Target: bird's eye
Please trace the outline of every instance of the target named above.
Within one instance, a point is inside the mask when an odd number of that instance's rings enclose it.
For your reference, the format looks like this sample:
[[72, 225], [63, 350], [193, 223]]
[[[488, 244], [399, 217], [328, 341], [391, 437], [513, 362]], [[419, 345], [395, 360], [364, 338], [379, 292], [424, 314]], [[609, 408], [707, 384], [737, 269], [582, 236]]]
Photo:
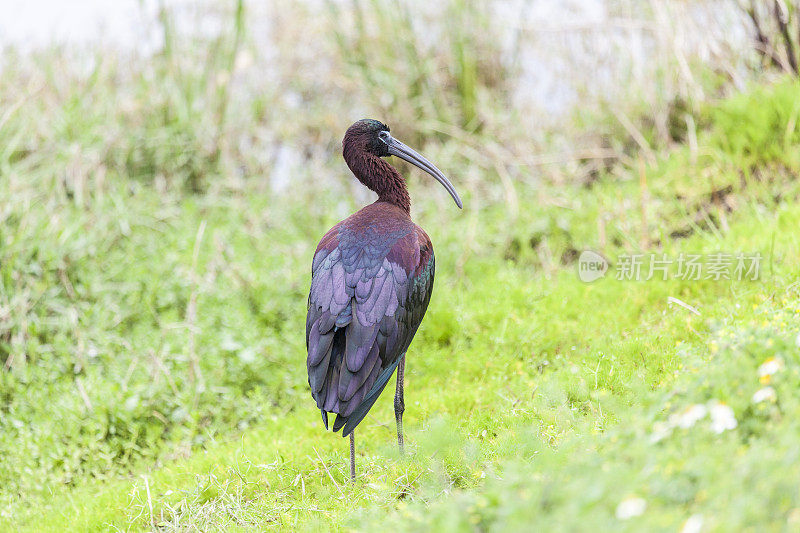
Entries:
[[382, 131], [379, 134], [379, 136], [382, 140], [387, 141], [390, 136], [388, 132], [386, 131]]

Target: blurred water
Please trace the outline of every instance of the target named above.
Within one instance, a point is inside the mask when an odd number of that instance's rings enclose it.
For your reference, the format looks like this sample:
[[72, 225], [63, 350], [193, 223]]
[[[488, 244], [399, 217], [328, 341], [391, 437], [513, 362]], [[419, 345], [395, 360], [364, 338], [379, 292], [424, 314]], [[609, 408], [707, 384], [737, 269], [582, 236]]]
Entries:
[[[704, 62], [720, 52], [749, 47], [746, 31], [733, 0], [711, 0], [688, 2], [670, 2], [634, 0], [496, 0], [490, 3], [502, 34], [497, 36], [507, 54], [518, 62], [515, 99], [520, 108], [539, 110], [543, 116], [557, 117], [581, 101], [581, 92], [588, 87], [597, 95], [616, 90], [621, 79], [640, 81], [651, 74], [648, 65], [655, 54], [663, 54], [672, 47]], [[160, 0], [1, 0], [0, 5], [0, 48], [13, 46], [24, 51], [53, 45], [90, 46], [98, 43], [146, 54], [158, 49], [163, 39], [157, 23]], [[221, 24], [214, 10], [233, 3], [210, 0], [165, 0], [179, 32], [216, 34]], [[267, 57], [267, 69], [270, 58], [269, 23], [271, 12], [281, 4], [247, 0], [249, 23]], [[422, 2], [413, 5], [420, 11], [442, 10], [439, 4]], [[654, 11], [650, 21], [637, 20], [635, 12], [640, 12], [643, 6]], [[316, 4], [321, 0], [304, 0], [306, 4]]]
[[[513, 104], [526, 121], [531, 137], [546, 130], [541, 126], [558, 126], [566, 114], [592, 101], [612, 100], [635, 84], [642, 94], [678, 94], [692, 85], [690, 67], [682, 68], [681, 60], [717, 64], [750, 47], [746, 29], [734, 0], [665, 1], [661, 0], [491, 0], [490, 4], [503, 56], [514, 63]], [[146, 55], [161, 49], [163, 35], [158, 20], [162, 2], [168, 6], [172, 22], [181, 34], [216, 35], [222, 28], [224, 12], [228, 19], [234, 0], [0, 0], [0, 49], [11, 46], [24, 52], [56, 44], [80, 49], [115, 48]], [[247, 0], [248, 31], [260, 50], [257, 84], [270, 77], [271, 68], [280, 60], [277, 47], [273, 45], [272, 20], [281, 3]], [[285, 189], [305, 159], [291, 145], [280, 142], [273, 156], [272, 188]], [[442, 3], [415, 0], [413, 9], [423, 21], [447, 21]], [[419, 37], [422, 42], [439, 38], [442, 27], [426, 27]], [[302, 0], [314, 12], [324, 0]], [[726, 70], [734, 77], [736, 68], [726, 62]], [[348, 0], [334, 0], [349, 5]]]
[[3, 0], [0, 4], [0, 46], [6, 47], [10, 45], [23, 50], [42, 48], [53, 44], [84, 45], [103, 43], [137, 48], [147, 52], [159, 44], [151, 22], [157, 18], [158, 4], [153, 0], [77, 0], [73, 1], [51, 0]]

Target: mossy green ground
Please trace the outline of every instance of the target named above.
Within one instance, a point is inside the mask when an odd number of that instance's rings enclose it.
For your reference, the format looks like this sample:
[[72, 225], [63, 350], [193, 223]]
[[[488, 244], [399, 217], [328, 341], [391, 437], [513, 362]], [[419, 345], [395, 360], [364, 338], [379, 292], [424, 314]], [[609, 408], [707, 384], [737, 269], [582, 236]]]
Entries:
[[[679, 146], [661, 153], [656, 161], [603, 176], [591, 186], [517, 185], [512, 204], [486, 200], [479, 185], [465, 190], [465, 211], [456, 210], [442, 191], [413, 184], [414, 216], [434, 240], [438, 274], [429, 312], [408, 354], [406, 375], [406, 458], [398, 456], [389, 391], [357, 430], [358, 481], [348, 483], [347, 441], [324, 431], [306, 385], [303, 325], [311, 255], [323, 231], [359, 205], [343, 193], [304, 187], [281, 196], [255, 187], [244, 192], [187, 193], [114, 176], [101, 184], [41, 179], [54, 170], [12, 148], [3, 155], [4, 220], [0, 273], [3, 309], [0, 442], [0, 526], [3, 530], [316, 529], [517, 530], [535, 523], [539, 529], [677, 529], [702, 523], [704, 529], [794, 529], [800, 521], [800, 464], [796, 445], [800, 418], [800, 205], [797, 201], [797, 83], [784, 82], [710, 107], [698, 150]], [[578, 280], [575, 254], [587, 248], [602, 252], [614, 261], [623, 253], [761, 253], [759, 280], [617, 281], [613, 267], [606, 278], [589, 284]], [[435, 143], [428, 154], [444, 168], [459, 161]]]

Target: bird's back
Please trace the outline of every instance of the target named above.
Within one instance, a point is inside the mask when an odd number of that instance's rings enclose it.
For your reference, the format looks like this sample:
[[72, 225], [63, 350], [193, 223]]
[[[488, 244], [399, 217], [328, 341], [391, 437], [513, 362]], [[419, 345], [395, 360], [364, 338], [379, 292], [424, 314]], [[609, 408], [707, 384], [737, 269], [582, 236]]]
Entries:
[[414, 224], [403, 210], [389, 203], [377, 202], [366, 207], [331, 229], [319, 243], [313, 261], [306, 330], [309, 384], [327, 428], [327, 412], [338, 413], [333, 431], [344, 427], [343, 436], [347, 436], [364, 417], [382, 391], [409, 345], [425, 313], [431, 296], [434, 274], [434, 256], [430, 240], [423, 230]]

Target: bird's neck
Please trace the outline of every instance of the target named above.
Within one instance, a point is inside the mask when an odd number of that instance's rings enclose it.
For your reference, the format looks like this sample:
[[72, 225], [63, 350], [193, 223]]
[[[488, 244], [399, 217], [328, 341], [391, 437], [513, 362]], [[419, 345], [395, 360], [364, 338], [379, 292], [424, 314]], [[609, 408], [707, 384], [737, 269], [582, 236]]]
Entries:
[[410, 196], [405, 181], [397, 170], [387, 162], [379, 157], [362, 151], [353, 151], [345, 150], [344, 157], [347, 165], [360, 182], [378, 194], [378, 201], [388, 202], [401, 208], [408, 214], [410, 213]]

